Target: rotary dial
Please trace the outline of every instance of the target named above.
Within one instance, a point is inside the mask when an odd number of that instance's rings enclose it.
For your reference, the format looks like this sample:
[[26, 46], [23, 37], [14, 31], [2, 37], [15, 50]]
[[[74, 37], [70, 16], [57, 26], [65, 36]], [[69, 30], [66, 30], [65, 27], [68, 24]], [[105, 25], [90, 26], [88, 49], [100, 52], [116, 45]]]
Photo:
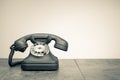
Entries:
[[49, 49], [48, 45], [42, 42], [38, 42], [40, 43], [36, 43], [32, 46], [30, 51], [32, 55], [37, 56], [43, 56], [49, 53]]

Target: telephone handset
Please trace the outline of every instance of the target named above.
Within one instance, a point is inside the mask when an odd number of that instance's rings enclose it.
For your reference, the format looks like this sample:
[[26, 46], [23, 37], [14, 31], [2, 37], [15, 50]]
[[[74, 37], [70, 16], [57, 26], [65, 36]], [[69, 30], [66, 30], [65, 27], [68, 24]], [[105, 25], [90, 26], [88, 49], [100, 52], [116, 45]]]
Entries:
[[[33, 34], [25, 36], [15, 41], [13, 45], [10, 47], [11, 51], [9, 55], [9, 57], [8, 62], [9, 66], [13, 67], [11, 66], [17, 66], [15, 65], [21, 64], [22, 71], [23, 70], [57, 70], [59, 66], [59, 62], [57, 57], [53, 55], [49, 49], [48, 43], [49, 44], [52, 39], [53, 41], [54, 39], [55, 43], [54, 47], [61, 50], [66, 51], [67, 51], [68, 47], [68, 45], [67, 41], [66, 41], [63, 39], [55, 35], [51, 34], [39, 33], [35, 33], [37, 34]], [[28, 46], [27, 41], [30, 40], [33, 44], [30, 50], [30, 54], [22, 61], [13, 62], [12, 59], [13, 61], [13, 56], [15, 51], [17, 51], [24, 52]]]

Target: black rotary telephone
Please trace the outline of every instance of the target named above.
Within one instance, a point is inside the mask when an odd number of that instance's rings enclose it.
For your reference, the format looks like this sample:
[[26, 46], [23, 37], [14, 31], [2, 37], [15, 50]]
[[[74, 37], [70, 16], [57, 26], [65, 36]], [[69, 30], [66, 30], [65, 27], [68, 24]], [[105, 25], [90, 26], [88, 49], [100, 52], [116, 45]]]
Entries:
[[[48, 42], [49, 44], [52, 39], [53, 41], [54, 39], [55, 43], [54, 47], [64, 51], [67, 51], [68, 47], [68, 45], [67, 41], [66, 41], [63, 39], [55, 35], [51, 34], [39, 33], [35, 33], [37, 34], [33, 34], [25, 36], [15, 41], [13, 45], [10, 47], [11, 51], [9, 55], [8, 63], [11, 67], [16, 65], [21, 64], [22, 71], [23, 70], [38, 70], [36, 71], [41, 70], [58, 70], [59, 64], [58, 58], [57, 57], [53, 55], [49, 49]], [[28, 40], [30, 40], [33, 44], [30, 50], [30, 53], [24, 60], [15, 62], [12, 61], [13, 59], [14, 52], [17, 51], [24, 52], [28, 46], [27, 43]]]

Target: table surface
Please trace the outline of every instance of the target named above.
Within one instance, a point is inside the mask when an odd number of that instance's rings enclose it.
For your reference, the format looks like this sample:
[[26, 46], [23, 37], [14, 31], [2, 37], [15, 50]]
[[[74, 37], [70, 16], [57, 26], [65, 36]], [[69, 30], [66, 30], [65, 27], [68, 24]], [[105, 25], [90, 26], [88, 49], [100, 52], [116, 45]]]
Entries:
[[8, 64], [7, 59], [0, 59], [0, 80], [120, 80], [120, 59], [60, 59], [59, 62], [59, 70], [57, 71], [22, 71], [20, 65], [18, 66], [12, 67], [12, 68], [8, 66]]

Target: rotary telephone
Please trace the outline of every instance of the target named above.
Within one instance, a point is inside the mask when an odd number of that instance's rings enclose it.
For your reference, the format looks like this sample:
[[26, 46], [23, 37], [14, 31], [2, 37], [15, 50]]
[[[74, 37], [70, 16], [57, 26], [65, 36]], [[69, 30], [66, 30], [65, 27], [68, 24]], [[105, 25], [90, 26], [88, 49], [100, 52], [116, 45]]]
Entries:
[[[55, 43], [54, 47], [61, 50], [66, 51], [67, 51], [68, 47], [68, 45], [67, 41], [66, 41], [63, 39], [55, 35], [51, 34], [39, 33], [35, 33], [37, 34], [33, 34], [25, 36], [15, 41], [13, 45], [10, 47], [11, 51], [9, 55], [8, 63], [10, 67], [17, 66], [15, 65], [21, 64], [21, 69], [24, 70], [30, 71], [37, 70], [37, 71], [40, 70], [58, 70], [59, 64], [58, 58], [52, 54], [50, 50], [49, 49], [48, 42], [49, 44], [52, 39], [53, 41], [54, 39]], [[34, 44], [31, 46], [30, 53], [26, 58], [21, 61], [16, 61], [16, 62], [14, 61], [13, 63], [13, 56], [15, 51], [17, 51], [24, 52], [28, 46], [27, 41], [29, 40]]]

